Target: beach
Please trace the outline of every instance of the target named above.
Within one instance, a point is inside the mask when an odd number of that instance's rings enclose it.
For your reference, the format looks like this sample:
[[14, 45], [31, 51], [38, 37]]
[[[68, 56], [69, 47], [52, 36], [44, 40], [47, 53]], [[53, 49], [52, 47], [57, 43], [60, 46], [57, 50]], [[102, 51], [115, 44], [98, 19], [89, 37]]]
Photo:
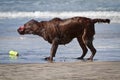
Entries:
[[[0, 80], [120, 80], [120, 0], [1, 0], [0, 3]], [[97, 23], [95, 24], [95, 28], [96, 34], [95, 34], [93, 43], [97, 51], [96, 55], [95, 56], [93, 62], [89, 61], [85, 61], [77, 60], [76, 58], [81, 56], [82, 54], [82, 50], [76, 39], [74, 39], [68, 44], [64, 45], [60, 45], [58, 49], [53, 63], [50, 63], [44, 60], [44, 58], [50, 56], [50, 53], [51, 45], [42, 38], [40, 36], [32, 35], [19, 35], [17, 31], [17, 29], [25, 23], [32, 19], [34, 19], [40, 22], [43, 21], [48, 21], [56, 17], [63, 19], [69, 18], [77, 16], [87, 17], [93, 19], [97, 18], [104, 19], [109, 19], [111, 20], [110, 24]], [[10, 56], [9, 53], [10, 51], [14, 51], [18, 52], [19, 56]], [[86, 56], [85, 55], [85, 59], [89, 57], [91, 53], [89, 49], [88, 52]]]
[[91, 62], [87, 61], [87, 62], [78, 61], [76, 62], [61, 62], [38, 64], [0, 64], [0, 80], [119, 80], [120, 78], [120, 63], [119, 61], [113, 62], [108, 61], [100, 62]]

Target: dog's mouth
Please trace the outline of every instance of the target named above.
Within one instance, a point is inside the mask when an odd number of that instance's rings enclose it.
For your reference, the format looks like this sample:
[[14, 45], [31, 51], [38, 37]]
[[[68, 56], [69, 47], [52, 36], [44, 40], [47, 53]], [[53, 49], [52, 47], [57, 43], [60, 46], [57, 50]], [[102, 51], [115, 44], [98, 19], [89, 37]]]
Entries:
[[24, 26], [21, 26], [21, 27], [17, 29], [17, 30], [20, 35], [24, 35], [25, 32], [23, 31], [25, 31]]

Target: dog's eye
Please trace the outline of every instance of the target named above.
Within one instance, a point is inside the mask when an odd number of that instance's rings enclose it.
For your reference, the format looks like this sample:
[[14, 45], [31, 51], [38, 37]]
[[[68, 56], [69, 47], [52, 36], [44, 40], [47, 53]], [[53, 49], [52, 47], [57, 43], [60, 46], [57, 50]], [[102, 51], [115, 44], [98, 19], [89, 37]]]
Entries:
[[34, 24], [30, 23], [27, 25], [31, 26]]
[[34, 25], [32, 24], [28, 23], [30, 24], [24, 24], [25, 28], [28, 29], [32, 27]]
[[30, 28], [34, 25], [30, 23], [29, 23], [27, 26], [27, 28]]

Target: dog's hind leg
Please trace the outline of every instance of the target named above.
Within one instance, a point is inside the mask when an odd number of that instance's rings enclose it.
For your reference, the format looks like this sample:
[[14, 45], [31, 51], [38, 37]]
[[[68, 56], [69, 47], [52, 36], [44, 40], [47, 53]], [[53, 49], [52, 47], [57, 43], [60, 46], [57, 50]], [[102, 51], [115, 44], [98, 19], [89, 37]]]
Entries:
[[87, 59], [89, 60], [93, 60], [94, 55], [95, 57], [96, 51], [96, 50], [93, 45], [93, 39], [89, 40], [86, 41], [87, 46], [90, 50], [92, 52], [91, 56]]
[[83, 38], [82, 40], [82, 36], [78, 37], [77, 36], [77, 40], [82, 49], [83, 52], [80, 58], [79, 56], [77, 59], [83, 59], [85, 56], [88, 50], [85, 44], [84, 43]]
[[95, 33], [95, 31], [94, 24], [90, 24], [90, 26], [87, 26], [88, 30], [87, 28], [86, 33], [84, 37], [85, 43], [92, 53], [92, 55], [87, 59], [89, 60], [93, 60], [94, 55], [96, 54], [96, 50], [93, 45], [93, 41]]

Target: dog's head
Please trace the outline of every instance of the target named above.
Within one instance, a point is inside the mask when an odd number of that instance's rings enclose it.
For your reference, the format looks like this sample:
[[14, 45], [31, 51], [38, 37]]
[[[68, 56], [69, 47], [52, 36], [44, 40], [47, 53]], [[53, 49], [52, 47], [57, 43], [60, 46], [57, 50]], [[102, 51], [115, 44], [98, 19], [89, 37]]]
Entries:
[[33, 19], [29, 21], [22, 26], [17, 29], [18, 33], [22, 35], [27, 34], [34, 34], [34, 33], [37, 29], [39, 26], [39, 22], [35, 20], [34, 21]]

